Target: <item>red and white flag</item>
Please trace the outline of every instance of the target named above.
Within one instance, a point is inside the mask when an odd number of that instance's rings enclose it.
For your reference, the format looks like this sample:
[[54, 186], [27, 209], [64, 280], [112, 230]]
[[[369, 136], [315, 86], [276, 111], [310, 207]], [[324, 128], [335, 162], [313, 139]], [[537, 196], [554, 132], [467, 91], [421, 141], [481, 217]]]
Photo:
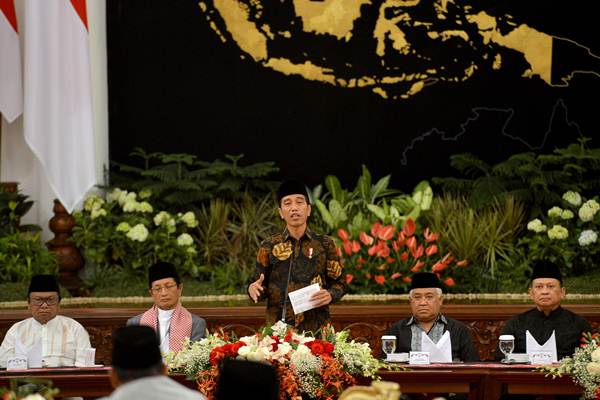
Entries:
[[24, 43], [24, 104], [23, 119], [25, 140], [41, 163], [46, 174], [51, 188], [68, 211], [72, 211], [95, 184], [95, 150], [92, 119], [91, 80], [86, 0], [27, 0], [25, 4]]
[[14, 0], [0, 0], [0, 112], [9, 123], [13, 121], [23, 112], [23, 100], [22, 77], [20, 49], [18, 27], [14, 4]]

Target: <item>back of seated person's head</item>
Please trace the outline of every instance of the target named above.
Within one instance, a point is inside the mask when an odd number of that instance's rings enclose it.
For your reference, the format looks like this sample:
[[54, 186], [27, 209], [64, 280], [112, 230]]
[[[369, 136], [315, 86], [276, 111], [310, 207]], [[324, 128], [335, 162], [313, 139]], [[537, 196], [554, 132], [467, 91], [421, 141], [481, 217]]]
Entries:
[[147, 326], [138, 325], [119, 328], [113, 333], [113, 343], [112, 362], [113, 371], [118, 379], [120, 384], [140, 378], [151, 376], [161, 375], [165, 373], [165, 369], [160, 352], [158, 339], [154, 330]]
[[242, 399], [247, 400], [257, 399], [264, 400], [277, 400], [279, 397], [279, 381], [275, 370], [271, 365], [243, 360], [227, 359], [222, 364], [215, 396], [215, 400], [238, 400]]

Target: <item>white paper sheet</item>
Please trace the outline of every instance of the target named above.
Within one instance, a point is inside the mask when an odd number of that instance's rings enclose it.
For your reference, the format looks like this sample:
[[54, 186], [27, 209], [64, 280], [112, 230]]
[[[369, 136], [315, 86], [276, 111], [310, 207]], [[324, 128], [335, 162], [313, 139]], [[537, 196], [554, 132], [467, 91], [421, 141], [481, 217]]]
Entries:
[[557, 352], [555, 335], [555, 331], [553, 331], [549, 339], [542, 345], [540, 345], [527, 329], [526, 334], [526, 351], [530, 358], [532, 353], [537, 352], [550, 352], [552, 355], [552, 362], [557, 362]]
[[294, 313], [298, 314], [309, 310], [315, 308], [313, 304], [310, 300], [312, 295], [320, 290], [320, 287], [318, 283], [316, 283], [305, 287], [288, 293], [289, 297]]
[[430, 362], [435, 363], [447, 363], [452, 362], [452, 355], [450, 333], [449, 331], [446, 331], [438, 342], [437, 344], [432, 341], [425, 332], [422, 332], [422, 346], [421, 350], [424, 352], [430, 352]]

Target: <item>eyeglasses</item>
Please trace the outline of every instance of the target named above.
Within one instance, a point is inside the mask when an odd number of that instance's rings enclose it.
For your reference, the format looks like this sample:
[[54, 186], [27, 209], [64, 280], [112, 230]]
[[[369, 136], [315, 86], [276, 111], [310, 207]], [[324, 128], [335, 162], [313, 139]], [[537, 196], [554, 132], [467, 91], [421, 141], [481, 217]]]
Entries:
[[157, 294], [161, 292], [164, 288], [167, 291], [169, 291], [174, 288], [178, 287], [178, 284], [166, 284], [168, 285], [152, 287], [150, 290], [152, 293]]
[[42, 298], [32, 298], [31, 297], [30, 302], [32, 305], [40, 307], [41, 306], [45, 303], [49, 306], [53, 306], [59, 303], [59, 299], [58, 295], [54, 297]]

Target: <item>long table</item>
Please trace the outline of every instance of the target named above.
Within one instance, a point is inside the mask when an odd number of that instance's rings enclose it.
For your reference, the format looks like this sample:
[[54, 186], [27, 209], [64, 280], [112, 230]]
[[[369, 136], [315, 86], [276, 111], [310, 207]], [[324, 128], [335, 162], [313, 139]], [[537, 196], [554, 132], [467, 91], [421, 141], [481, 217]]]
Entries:
[[[463, 393], [468, 395], [469, 400], [498, 400], [503, 393], [514, 394], [528, 394], [553, 396], [558, 395], [581, 395], [582, 389], [574, 384], [569, 376], [553, 379], [544, 376], [529, 365], [508, 366], [496, 363], [467, 363], [463, 364], [436, 364], [424, 366], [402, 366], [408, 370], [383, 370], [379, 372], [383, 380], [400, 383], [402, 393]], [[8, 386], [11, 379], [36, 378], [52, 380], [54, 386], [60, 389], [60, 395], [65, 397], [78, 396], [86, 398], [94, 398], [108, 395], [112, 390], [109, 378], [110, 366], [87, 368], [60, 368], [32, 369], [24, 371], [0, 371], [0, 386]], [[189, 381], [182, 375], [170, 375], [173, 379], [191, 388], [196, 388], [195, 382]], [[370, 383], [369, 379], [360, 378], [358, 383], [365, 386]]]

